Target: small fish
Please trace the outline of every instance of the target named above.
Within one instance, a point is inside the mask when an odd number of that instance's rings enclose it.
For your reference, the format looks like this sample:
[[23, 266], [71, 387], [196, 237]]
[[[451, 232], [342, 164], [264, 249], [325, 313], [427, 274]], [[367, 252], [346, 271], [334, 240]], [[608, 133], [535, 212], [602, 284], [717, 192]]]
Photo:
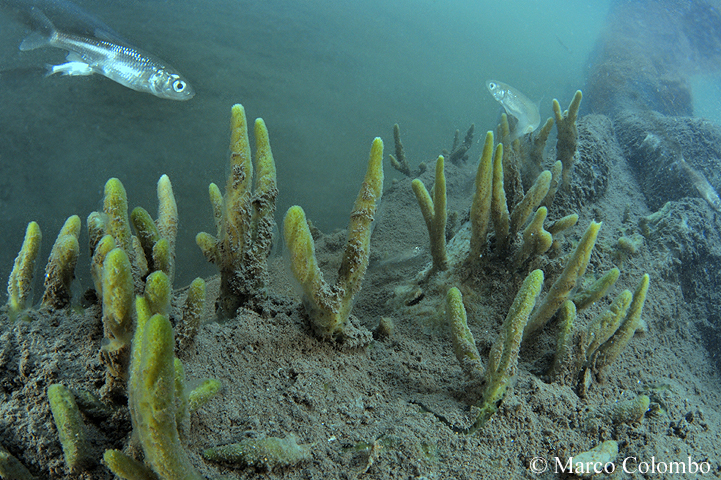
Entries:
[[714, 188], [702, 173], [692, 168], [685, 160], [682, 155], [678, 161], [682, 169], [701, 196], [701, 197], [705, 199], [714, 210], [721, 212], [721, 199]]
[[512, 116], [518, 120], [515, 128], [511, 135], [511, 141], [536, 130], [540, 124], [540, 115], [538, 105], [533, 102], [518, 90], [506, 84], [492, 80], [486, 82], [487, 88], [494, 98], [497, 101], [503, 106], [507, 114]]
[[42, 12], [33, 8], [33, 14], [41, 25], [41, 31], [34, 32], [20, 44], [20, 50], [24, 51], [49, 46], [69, 51], [68, 59], [70, 66], [57, 66], [62, 71], [77, 75], [86, 74], [76, 63], [84, 63], [91, 72], [100, 74], [133, 90], [149, 93], [161, 98], [184, 101], [192, 98], [195, 93], [190, 84], [172, 67], [155, 57], [131, 46], [118, 44], [95, 38], [63, 33], [57, 30]]
[[397, 265], [414, 260], [420, 257], [423, 253], [423, 249], [419, 246], [415, 246], [410, 249], [404, 252], [402, 252], [386, 258], [377, 262], [372, 265], [373, 268], [380, 267], [384, 267], [390, 265]]

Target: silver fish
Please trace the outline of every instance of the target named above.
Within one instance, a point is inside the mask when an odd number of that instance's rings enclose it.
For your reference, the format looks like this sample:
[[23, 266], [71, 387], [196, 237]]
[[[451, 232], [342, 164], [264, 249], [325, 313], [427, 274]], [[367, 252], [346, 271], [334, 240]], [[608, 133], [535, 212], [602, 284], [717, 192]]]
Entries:
[[518, 120], [515, 128], [511, 135], [511, 141], [536, 130], [540, 124], [540, 113], [537, 105], [516, 89], [504, 83], [492, 80], [488, 80], [486, 83], [487, 88], [494, 98], [497, 101], [503, 106], [507, 114], [512, 116]]
[[67, 58], [69, 62], [79, 62], [87, 65], [88, 69], [78, 68], [66, 69], [62, 72], [71, 75], [85, 75], [97, 73], [131, 89], [152, 94], [160, 98], [185, 101], [192, 98], [195, 93], [192, 87], [178, 71], [161, 60], [136, 48], [90, 37], [64, 33], [57, 30], [39, 10], [35, 9], [32, 14], [42, 22], [42, 31], [34, 32], [20, 44], [20, 50], [25, 51], [47, 46], [63, 49], [69, 52]]

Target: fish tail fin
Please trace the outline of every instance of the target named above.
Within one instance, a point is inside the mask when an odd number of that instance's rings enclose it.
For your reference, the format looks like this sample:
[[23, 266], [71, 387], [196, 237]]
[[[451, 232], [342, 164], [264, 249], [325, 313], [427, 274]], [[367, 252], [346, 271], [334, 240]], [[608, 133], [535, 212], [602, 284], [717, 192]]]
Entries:
[[22, 51], [27, 51], [43, 47], [49, 45], [56, 34], [55, 28], [53, 24], [41, 10], [34, 6], [31, 10], [31, 14], [33, 21], [33, 28], [35, 29], [20, 45], [19, 49]]

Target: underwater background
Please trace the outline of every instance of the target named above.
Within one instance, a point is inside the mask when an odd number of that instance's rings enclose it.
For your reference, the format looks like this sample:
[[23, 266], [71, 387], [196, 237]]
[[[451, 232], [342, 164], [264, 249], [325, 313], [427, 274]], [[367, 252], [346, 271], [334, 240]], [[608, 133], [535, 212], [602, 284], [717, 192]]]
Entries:
[[[614, 478], [637, 478], [646, 460], [703, 465], [709, 477], [721, 478], [721, 146], [721, 0], [503, 1], [269, 1], [259, 2], [77, 1], [137, 47], [168, 61], [189, 80], [197, 94], [189, 102], [174, 102], [135, 92], [102, 77], [45, 77], [45, 65], [64, 62], [60, 49], [17, 50], [30, 31], [4, 14], [9, 2], [59, 2], [65, 0], [0, 0], [0, 277], [7, 277], [29, 221], [37, 221], [45, 236], [35, 277], [37, 303], [46, 258], [64, 218], [77, 213], [83, 222], [71, 307], [13, 308], [13, 297], [0, 311], [0, 477], [4, 476], [5, 449], [40, 478], [112, 478], [100, 459], [117, 448], [158, 472], [149, 447], [134, 442], [145, 431], [133, 402], [150, 392], [139, 387], [150, 363], [163, 364], [162, 380], [176, 383], [158, 396], [174, 404], [204, 379], [217, 380], [216, 390], [188, 419], [170, 418], [163, 440], [182, 434], [183, 454], [208, 479], [231, 473], [237, 479], [274, 478], [566, 479], [557, 468], [536, 469], [536, 460], [577, 457], [595, 452], [610, 460], [634, 459], [637, 472], [617, 472]], [[234, 263], [221, 243], [205, 242], [219, 266], [209, 265], [194, 240], [197, 232], [214, 230], [207, 184], [225, 185], [228, 173], [230, 105], [242, 103], [249, 120], [262, 116], [268, 128], [278, 176], [277, 224], [291, 205], [302, 205], [315, 231], [296, 208], [271, 257]], [[172, 296], [149, 277], [115, 287], [113, 278], [134, 268], [111, 251], [94, 292], [88, 262], [87, 214], [102, 207], [103, 186], [117, 176], [127, 188], [129, 209], [144, 205], [156, 217], [156, 182], [163, 173], [171, 178], [180, 215]], [[543, 182], [564, 179], [559, 191], [534, 200], [534, 227], [493, 225], [493, 234], [477, 233], [476, 180], [490, 161], [493, 139], [480, 162], [484, 132], [495, 129], [502, 109], [485, 86], [490, 79], [512, 85], [538, 104], [542, 121], [551, 116], [553, 98], [571, 112], [559, 116], [548, 142], [533, 134], [504, 147], [507, 177], [493, 185], [492, 211], [513, 206], [509, 224], [522, 216]], [[220, 463], [205, 450], [237, 440], [282, 438], [300, 442], [307, 455], [287, 467]], [[80, 474], [63, 452], [62, 421], [55, 420], [49, 384], [73, 388], [89, 440]], [[161, 325], [166, 340], [164, 354], [144, 352], [158, 331], [136, 328], [128, 384], [121, 369], [130, 342], [113, 343], [114, 294], [127, 302], [144, 289], [129, 323]], [[379, 166], [370, 142], [378, 135], [385, 141], [385, 188], [376, 212], [370, 173], [351, 216], [373, 227], [344, 229], [368, 163]], [[435, 159], [474, 123], [474, 140], [467, 159]], [[411, 173], [408, 177], [390, 166], [394, 124], [399, 124]], [[154, 291], [167, 298], [161, 315], [141, 320]], [[294, 277], [311, 262], [319, 265], [311, 280], [300, 293]], [[343, 323], [337, 336], [317, 320], [330, 312]], [[433, 207], [413, 194], [433, 184]], [[174, 356], [182, 357], [187, 389], [181, 383]], [[562, 314], [547, 306], [570, 296]], [[239, 302], [239, 308], [227, 301], [228, 285]], [[59, 305], [61, 296], [48, 287], [49, 299]], [[258, 233], [253, 245], [263, 249], [266, 237]], [[501, 348], [507, 366], [496, 370]], [[256, 232], [268, 232], [267, 223], [256, 222]], [[24, 271], [11, 286], [25, 285]], [[300, 231], [303, 242], [287, 240]]]
[[[129, 207], [155, 205], [155, 182], [165, 172], [173, 183], [180, 216], [176, 285], [186, 285], [192, 278], [215, 273], [195, 244], [194, 235], [213, 225], [207, 191], [210, 181], [223, 186], [226, 177], [229, 109], [233, 103], [243, 103], [250, 119], [262, 116], [267, 123], [277, 167], [279, 192], [277, 219], [293, 204], [302, 205], [311, 221], [323, 231], [345, 228], [358, 184], [365, 170], [369, 146], [375, 135], [385, 139], [387, 153], [392, 151], [392, 125], [399, 122], [410, 166], [435, 159], [441, 148], [450, 148], [455, 130], [476, 126], [476, 141], [497, 123], [500, 107], [485, 88], [485, 81], [492, 78], [514, 85], [548, 113], [553, 97], [566, 106], [577, 89], [583, 87], [591, 51], [604, 24], [610, 1], [444, 1], [420, 0], [339, 2], [334, 0], [306, 0], [179, 2], [122, 0], [113, 2], [80, 0], [75, 3], [96, 16], [135, 45], [169, 62], [187, 77], [198, 93], [190, 102], [170, 102], [130, 90], [103, 77], [44, 77], [44, 64], [64, 62], [64, 51], [50, 47], [22, 53], [17, 46], [31, 31], [0, 12], [0, 59], [0, 278], [7, 278], [28, 221], [37, 220], [45, 237], [40, 258], [45, 258], [64, 219], [73, 214], [84, 216], [100, 207], [105, 180], [118, 176], [128, 191]], [[85, 266], [88, 256], [83, 248], [75, 288], [81, 291], [90, 284]], [[400, 174], [387, 168], [387, 183]], [[472, 161], [481, 153], [477, 145], [471, 152]], [[88, 245], [84, 230], [80, 245]]]

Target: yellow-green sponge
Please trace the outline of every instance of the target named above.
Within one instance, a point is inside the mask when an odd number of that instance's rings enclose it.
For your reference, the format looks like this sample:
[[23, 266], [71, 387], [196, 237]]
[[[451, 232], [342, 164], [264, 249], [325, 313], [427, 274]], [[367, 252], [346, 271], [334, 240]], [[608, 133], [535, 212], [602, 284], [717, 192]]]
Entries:
[[650, 281], [649, 275], [645, 274], [642, 278], [633, 294], [632, 299], [624, 320], [609, 340], [599, 347], [595, 362], [595, 368], [601, 369], [611, 364], [620, 354], [630, 341], [640, 324], [642, 311]]
[[612, 419], [615, 424], [633, 424], [641, 421], [648, 410], [650, 405], [650, 398], [646, 395], [640, 395], [632, 399], [618, 403], [613, 406], [611, 415]]
[[559, 308], [569, 297], [577, 282], [585, 273], [601, 224], [592, 221], [576, 248], [562, 273], [554, 283], [541, 304], [533, 313], [524, 332], [524, 340], [529, 338], [546, 324]]
[[21, 312], [30, 306], [32, 302], [32, 290], [34, 273], [37, 259], [40, 249], [42, 236], [37, 222], [30, 222], [27, 227], [25, 237], [21, 249], [16, 258], [8, 282], [8, 312], [10, 320], [14, 321]]
[[112, 375], [117, 378], [123, 379], [127, 378], [128, 359], [130, 342], [133, 332], [133, 280], [131, 264], [125, 251], [120, 248], [116, 248], [107, 254], [104, 263], [102, 276], [103, 306], [103, 321], [105, 336], [104, 344], [102, 348], [102, 356]]
[[412, 182], [412, 189], [416, 197], [427, 227], [429, 233], [432, 259], [434, 270], [446, 270], [448, 266], [446, 251], [446, 244], [445, 231], [447, 219], [446, 198], [446, 185], [444, 171], [444, 156], [439, 156], [436, 162], [435, 179], [435, 183], [433, 189], [433, 200], [420, 179], [414, 179]]
[[78, 240], [81, 224], [80, 219], [76, 214], [67, 219], [59, 234], [53, 247], [45, 271], [44, 292], [42, 302], [43, 308], [60, 309], [70, 305], [71, 293], [70, 289], [79, 253], [79, 245]]
[[1, 445], [0, 446], [0, 478], [6, 479], [23, 480], [37, 480], [24, 465]]
[[230, 172], [224, 198], [215, 184], [210, 185], [209, 192], [216, 232], [215, 236], [203, 232], [196, 235], [196, 241], [206, 258], [219, 267], [221, 276], [220, 294], [216, 304], [216, 310], [220, 317], [227, 318], [234, 316], [238, 308], [264, 296], [267, 284], [267, 258], [270, 253], [275, 222], [274, 217], [277, 193], [275, 164], [270, 146], [267, 127], [262, 119], [256, 119], [254, 129], [256, 144], [256, 167], [255, 186], [253, 190], [253, 168], [244, 107], [238, 103], [231, 108]]
[[126, 455], [120, 451], [111, 449], [105, 451], [103, 458], [103, 463], [117, 476], [124, 480], [159, 480], [157, 475], [149, 468], [140, 462]]
[[510, 383], [516, 374], [519, 353], [524, 331], [531, 311], [542, 288], [544, 276], [542, 270], [534, 270], [527, 276], [518, 292], [502, 326], [500, 334], [493, 346], [490, 353], [486, 377], [486, 385], [482, 399], [477, 405], [481, 410], [468, 433], [473, 433], [484, 425], [496, 411], [502, 400]]
[[199, 480], [203, 478], [191, 463], [181, 444], [176, 422], [176, 369], [174, 359], [174, 341], [172, 327], [169, 320], [162, 315], [156, 314], [149, 319], [142, 329], [140, 339], [137, 334], [135, 339], [140, 345], [133, 345], [133, 365], [131, 365], [131, 378], [128, 385], [129, 405], [134, 430], [145, 454], [145, 461], [162, 480]]
[[196, 388], [189, 392], [188, 397], [188, 409], [190, 413], [195, 411], [204, 405], [214, 397], [220, 390], [222, 386], [221, 382], [215, 379], [206, 379]]
[[299, 445], [293, 435], [285, 438], [268, 437], [260, 439], [247, 439], [238, 443], [207, 449], [202, 453], [205, 458], [212, 461], [232, 462], [255, 467], [263, 467], [269, 470], [279, 466], [291, 466], [312, 458], [310, 445]]
[[[491, 216], [491, 210], [493, 194], [494, 137], [492, 131], [487, 131], [483, 150], [476, 173], [474, 193], [470, 211], [471, 231], [469, 261], [474, 262], [479, 259], [486, 244], [487, 231]], [[495, 156], [501, 163], [504, 148], [499, 144]]]
[[87, 452], [87, 443], [84, 423], [72, 393], [63, 384], [53, 384], [48, 387], [47, 393], [50, 406], [63, 450], [66, 466], [72, 471], [77, 471], [88, 461]]
[[304, 212], [300, 206], [292, 206], [286, 214], [284, 222], [284, 235], [290, 258], [291, 270], [303, 289], [305, 305], [317, 334], [322, 337], [331, 338], [345, 337], [346, 329], [354, 295], [360, 290], [361, 282], [367, 268], [370, 251], [371, 224], [382, 193], [383, 177], [383, 144], [381, 138], [376, 138], [372, 143], [367, 172], [354, 206], [348, 230], [348, 238], [336, 283], [332, 286], [326, 283], [316, 261], [313, 241]]
[[476, 346], [474, 337], [468, 326], [466, 313], [461, 293], [458, 288], [453, 287], [449, 291], [446, 298], [446, 317], [450, 325], [454, 352], [462, 368], [469, 378], [480, 381], [483, 377], [484, 371], [481, 361], [480, 354]]

